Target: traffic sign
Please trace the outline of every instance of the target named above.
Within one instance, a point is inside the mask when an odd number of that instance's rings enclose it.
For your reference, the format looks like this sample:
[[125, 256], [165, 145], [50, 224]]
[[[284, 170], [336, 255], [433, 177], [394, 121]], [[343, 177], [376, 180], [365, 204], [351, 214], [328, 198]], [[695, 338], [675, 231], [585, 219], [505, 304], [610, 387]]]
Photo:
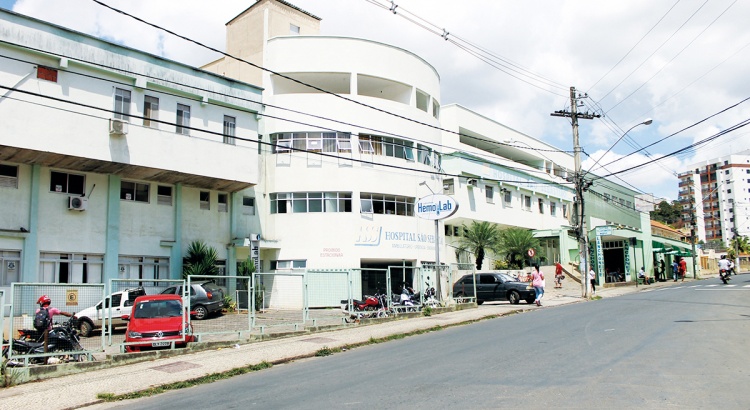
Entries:
[[533, 258], [535, 255], [535, 250], [532, 248], [527, 251], [528, 256]]

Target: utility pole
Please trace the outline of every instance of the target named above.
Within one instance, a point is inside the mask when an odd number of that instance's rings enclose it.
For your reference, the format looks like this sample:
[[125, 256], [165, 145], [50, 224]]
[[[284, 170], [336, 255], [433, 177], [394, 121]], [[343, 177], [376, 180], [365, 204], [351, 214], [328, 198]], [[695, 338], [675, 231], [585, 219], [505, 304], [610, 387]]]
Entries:
[[695, 202], [694, 198], [691, 198], [691, 237], [692, 257], [693, 279], [697, 279], [696, 266], [696, 248], [695, 239], [696, 225], [695, 218], [696, 220], [695, 213]]
[[580, 159], [581, 148], [579, 142], [578, 118], [591, 119], [600, 117], [600, 115], [585, 113], [577, 113], [578, 98], [586, 98], [588, 95], [577, 95], [574, 87], [570, 87], [570, 99], [571, 111], [569, 112], [563, 110], [552, 112], [550, 116], [567, 117], [571, 118], [573, 135], [575, 172], [573, 179], [578, 207], [576, 211], [577, 224], [576, 229], [576, 234], [579, 244], [579, 252], [580, 258], [579, 271], [581, 272], [582, 294], [584, 298], [588, 298], [588, 268], [587, 264], [588, 256], [588, 252], [587, 233], [585, 224], [584, 201], [583, 193], [588, 187], [581, 169], [581, 157]]
[[734, 239], [735, 261], [735, 273], [740, 271], [740, 267], [739, 244], [738, 219], [737, 211], [736, 200], [732, 202], [733, 225]]

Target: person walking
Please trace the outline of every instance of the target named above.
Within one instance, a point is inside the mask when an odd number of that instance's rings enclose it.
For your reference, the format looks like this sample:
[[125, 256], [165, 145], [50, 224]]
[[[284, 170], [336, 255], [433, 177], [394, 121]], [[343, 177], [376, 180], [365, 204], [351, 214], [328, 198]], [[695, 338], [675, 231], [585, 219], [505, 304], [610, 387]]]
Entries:
[[657, 277], [657, 281], [667, 280], [666, 279], [666, 268], [664, 259], [661, 259], [660, 262], [659, 276]]
[[593, 296], [596, 292], [596, 273], [593, 268], [594, 267], [591, 267], [588, 273], [588, 279], [592, 289], [592, 294]]
[[562, 288], [562, 281], [564, 278], [563, 267], [558, 261], [555, 265], [555, 288]]
[[687, 269], [687, 264], [685, 258], [680, 258], [678, 271], [682, 282], [684, 282], [685, 277]]
[[539, 265], [534, 265], [534, 269], [532, 273], [532, 285], [535, 291], [535, 303], [537, 306], [541, 306], [541, 300], [543, 296], [544, 292], [545, 280], [544, 275], [539, 269]]
[[675, 259], [672, 263], [672, 270], [674, 282], [677, 282], [679, 267], [678, 261], [676, 260]]

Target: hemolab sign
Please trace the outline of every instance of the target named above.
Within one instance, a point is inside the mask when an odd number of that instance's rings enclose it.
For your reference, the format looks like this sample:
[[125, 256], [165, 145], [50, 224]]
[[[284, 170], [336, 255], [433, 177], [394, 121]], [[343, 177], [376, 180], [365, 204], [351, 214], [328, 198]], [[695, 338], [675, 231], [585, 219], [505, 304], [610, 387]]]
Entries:
[[433, 220], [438, 220], [446, 218], [454, 214], [458, 208], [458, 203], [452, 198], [450, 196], [438, 194], [434, 194], [420, 199], [417, 203], [415, 208], [417, 216], [424, 219]]

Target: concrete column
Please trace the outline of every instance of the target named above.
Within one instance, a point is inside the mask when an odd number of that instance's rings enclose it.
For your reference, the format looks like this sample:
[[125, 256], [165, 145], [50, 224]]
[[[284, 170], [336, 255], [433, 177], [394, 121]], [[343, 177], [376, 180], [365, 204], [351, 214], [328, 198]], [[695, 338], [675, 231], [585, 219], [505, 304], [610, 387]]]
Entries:
[[39, 263], [38, 234], [39, 228], [39, 210], [40, 182], [41, 166], [37, 164], [32, 165], [30, 187], [29, 221], [28, 232], [23, 242], [21, 269], [21, 273], [20, 278], [21, 282], [32, 283], [41, 281], [38, 275]]
[[118, 175], [109, 175], [108, 181], [106, 225], [103, 281], [109, 284], [109, 280], [118, 278], [119, 253], [120, 235], [120, 201], [121, 179]]

